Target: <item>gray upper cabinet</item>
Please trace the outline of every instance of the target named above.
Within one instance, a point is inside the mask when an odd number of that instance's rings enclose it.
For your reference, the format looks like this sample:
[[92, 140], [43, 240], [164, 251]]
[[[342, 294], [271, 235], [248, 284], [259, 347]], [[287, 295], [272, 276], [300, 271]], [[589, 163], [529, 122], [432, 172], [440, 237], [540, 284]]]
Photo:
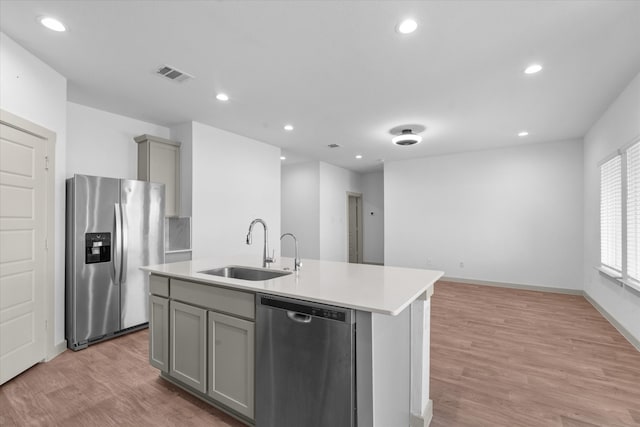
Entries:
[[135, 141], [138, 145], [138, 179], [146, 181], [162, 183], [165, 184], [165, 216], [178, 216], [180, 213], [180, 143], [163, 138], [145, 134], [134, 138]]

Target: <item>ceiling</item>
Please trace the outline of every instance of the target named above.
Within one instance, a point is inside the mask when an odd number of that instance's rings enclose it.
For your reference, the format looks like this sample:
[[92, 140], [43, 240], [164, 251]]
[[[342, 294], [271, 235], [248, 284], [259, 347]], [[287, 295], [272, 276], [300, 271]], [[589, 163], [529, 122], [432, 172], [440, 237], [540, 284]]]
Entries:
[[[69, 101], [167, 126], [188, 121], [197, 121], [281, 147], [289, 159], [317, 159], [360, 172], [381, 169], [382, 162], [458, 152], [582, 137], [607, 107], [640, 70], [640, 1], [161, 1], [24, 1], [0, 0], [0, 29], [67, 78]], [[423, 143], [408, 147], [393, 146], [389, 130], [404, 123], [426, 125]], [[154, 75], [157, 68], [165, 63], [196, 77], [180, 84]], [[69, 31], [58, 34], [42, 27], [36, 18], [46, 15], [57, 17]], [[411, 17], [420, 24], [416, 32], [403, 36], [394, 30], [401, 19]], [[534, 61], [543, 65], [542, 72], [528, 76], [522, 71]], [[218, 91], [229, 94], [229, 102], [216, 101]], [[526, 138], [516, 136], [522, 129], [530, 132]], [[295, 126], [293, 131], [282, 130], [287, 122]], [[341, 148], [328, 149], [330, 143], [340, 144]]]

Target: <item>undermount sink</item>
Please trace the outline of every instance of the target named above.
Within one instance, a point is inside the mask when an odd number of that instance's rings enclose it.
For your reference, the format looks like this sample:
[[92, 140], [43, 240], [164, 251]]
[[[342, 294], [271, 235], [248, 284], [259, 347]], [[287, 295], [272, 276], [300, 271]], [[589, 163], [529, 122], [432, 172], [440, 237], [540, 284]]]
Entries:
[[254, 281], [260, 281], [267, 280], [291, 274], [291, 272], [280, 271], [238, 266], [226, 266], [224, 267], [201, 271], [199, 273], [212, 275], [221, 277]]

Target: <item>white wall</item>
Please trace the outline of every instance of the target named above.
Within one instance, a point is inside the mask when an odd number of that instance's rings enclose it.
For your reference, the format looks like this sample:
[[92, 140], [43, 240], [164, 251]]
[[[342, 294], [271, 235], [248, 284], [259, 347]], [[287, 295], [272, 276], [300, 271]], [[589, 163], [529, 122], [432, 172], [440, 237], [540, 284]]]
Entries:
[[269, 227], [269, 246], [276, 254], [280, 254], [280, 175], [281, 164], [279, 148], [199, 123], [192, 122], [193, 174], [193, 259], [213, 257], [224, 255], [255, 255], [256, 263], [262, 263], [262, 252], [263, 232], [260, 225], [254, 228], [253, 242], [251, 246], [246, 245], [245, 238], [250, 222], [255, 218], [263, 218]]
[[137, 145], [133, 138], [143, 134], [148, 134], [169, 139], [169, 129], [164, 127], [74, 103], [67, 102], [67, 177], [71, 177], [75, 174], [83, 174], [118, 178], [137, 179]]
[[66, 78], [41, 61], [4, 34], [0, 32], [0, 108], [50, 130], [56, 133], [55, 162], [55, 257], [54, 285], [55, 311], [54, 343], [59, 345], [64, 339], [64, 299], [65, 279], [64, 275], [65, 205], [65, 178], [66, 168], [65, 164], [67, 139], [66, 128], [66, 91], [67, 83]]
[[[384, 263], [383, 249], [384, 241], [383, 231], [384, 209], [383, 172], [368, 173], [364, 175], [319, 161], [313, 161], [282, 166], [282, 232], [293, 232], [299, 239], [301, 257], [305, 258], [340, 261], [348, 261], [348, 251], [347, 192], [363, 193], [364, 226], [363, 239], [363, 262]], [[283, 244], [283, 256], [293, 256], [293, 246], [288, 242]], [[372, 217], [369, 212], [375, 212]]]
[[363, 261], [366, 263], [373, 263], [384, 264], [384, 172], [373, 172], [364, 174], [361, 177], [363, 200]]
[[638, 74], [590, 130], [585, 137], [584, 146], [584, 291], [609, 313], [638, 340], [640, 340], [640, 293], [621, 286], [615, 281], [593, 270], [599, 265], [600, 255], [599, 224], [599, 173], [598, 162], [640, 135], [640, 74]]
[[[320, 259], [320, 211], [319, 207], [320, 201], [319, 191], [320, 187], [320, 167], [318, 161], [314, 161], [282, 166], [281, 185], [281, 233], [290, 232], [297, 237], [299, 244], [299, 254], [301, 258]], [[282, 256], [294, 257], [294, 244], [288, 236], [281, 244]]]
[[320, 177], [320, 259], [334, 261], [348, 261], [348, 239], [347, 234], [348, 230], [347, 213], [347, 192], [362, 193], [359, 173], [321, 162], [319, 163]]
[[441, 269], [450, 277], [559, 288], [582, 289], [582, 213], [583, 195], [582, 142], [577, 140], [526, 145], [517, 147], [395, 162], [385, 163], [385, 263], [389, 265]]

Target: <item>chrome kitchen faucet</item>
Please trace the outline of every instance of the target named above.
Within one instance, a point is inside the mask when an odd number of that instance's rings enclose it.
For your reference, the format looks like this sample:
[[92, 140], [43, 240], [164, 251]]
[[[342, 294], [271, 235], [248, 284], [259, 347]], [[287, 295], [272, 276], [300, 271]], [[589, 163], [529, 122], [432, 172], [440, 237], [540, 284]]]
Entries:
[[268, 256], [269, 251], [268, 248], [268, 228], [266, 222], [259, 218], [255, 218], [250, 224], [247, 236], [246, 237], [246, 244], [251, 246], [252, 242], [252, 234], [253, 228], [256, 223], [262, 224], [264, 228], [264, 236], [263, 259], [263, 267], [269, 267], [271, 263], [275, 262], [275, 249], [271, 257]]
[[302, 264], [300, 258], [299, 259], [298, 243], [297, 239], [295, 235], [291, 233], [285, 233], [281, 235], [280, 240], [281, 240], [286, 236], [290, 236], [293, 238], [295, 245], [295, 249], [294, 268], [294, 272], [298, 272]]

